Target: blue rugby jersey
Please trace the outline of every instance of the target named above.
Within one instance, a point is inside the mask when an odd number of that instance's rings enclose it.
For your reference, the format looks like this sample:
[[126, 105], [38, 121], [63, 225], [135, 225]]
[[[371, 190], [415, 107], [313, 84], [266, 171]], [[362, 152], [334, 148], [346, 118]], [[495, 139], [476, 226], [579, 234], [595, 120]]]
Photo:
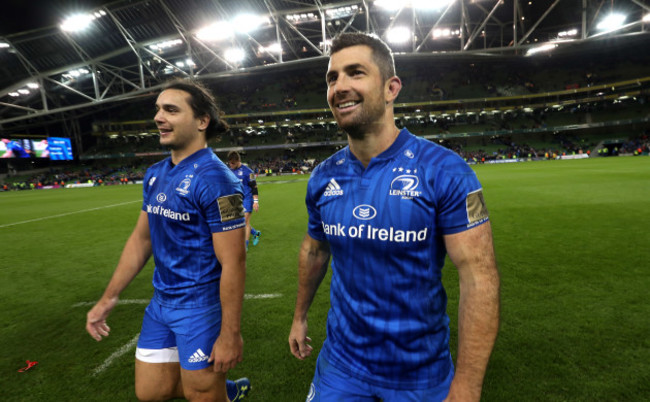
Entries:
[[212, 233], [237, 229], [245, 226], [242, 204], [242, 190], [240, 182], [209, 148], [195, 152], [174, 167], [169, 157], [147, 169], [143, 184], [143, 211], [147, 212], [155, 264], [153, 282], [155, 299], [164, 306], [186, 308], [207, 306], [219, 302], [219, 282], [221, 274], [221, 266], [216, 257], [213, 246]]
[[249, 184], [250, 182], [255, 180], [255, 176], [253, 171], [247, 166], [241, 163], [240, 167], [231, 170], [240, 181], [241, 181], [243, 189], [244, 195], [244, 201], [251, 200], [253, 196], [251, 188]]
[[315, 169], [308, 184], [306, 202], [309, 215], [308, 233], [312, 238], [330, 243], [332, 255], [331, 308], [328, 313], [327, 336], [321, 354], [337, 368], [355, 377], [383, 387], [399, 389], [415, 389], [435, 386], [445, 379], [452, 367], [449, 345], [449, 319], [446, 313], [447, 298], [441, 282], [441, 271], [446, 253], [442, 236], [467, 230], [488, 220], [479, 182], [472, 170], [457, 154], [436, 144], [414, 136], [404, 128], [391, 147], [371, 160], [366, 170], [347, 147], [330, 157]]

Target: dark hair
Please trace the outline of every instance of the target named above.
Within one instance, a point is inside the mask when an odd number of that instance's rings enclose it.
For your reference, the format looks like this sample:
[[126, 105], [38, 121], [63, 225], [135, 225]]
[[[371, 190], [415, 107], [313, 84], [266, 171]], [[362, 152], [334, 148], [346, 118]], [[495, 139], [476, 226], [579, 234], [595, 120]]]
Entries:
[[233, 150], [227, 154], [227, 160], [230, 161], [232, 160], [237, 161], [241, 161], [241, 158], [238, 152]]
[[378, 66], [384, 82], [390, 78], [396, 75], [394, 59], [391, 50], [386, 43], [377, 36], [363, 33], [342, 33], [333, 39], [330, 50], [330, 56], [335, 53], [346, 48], [359, 45], [368, 46], [372, 51], [372, 56], [374, 61]]
[[224, 114], [219, 108], [213, 95], [210, 90], [201, 83], [197, 81], [189, 79], [174, 79], [164, 85], [163, 90], [172, 89], [180, 90], [186, 92], [190, 95], [188, 102], [197, 118], [205, 115], [209, 116], [210, 121], [206, 130], [206, 140], [216, 137], [219, 134], [228, 131], [229, 127], [227, 123], [220, 117]]

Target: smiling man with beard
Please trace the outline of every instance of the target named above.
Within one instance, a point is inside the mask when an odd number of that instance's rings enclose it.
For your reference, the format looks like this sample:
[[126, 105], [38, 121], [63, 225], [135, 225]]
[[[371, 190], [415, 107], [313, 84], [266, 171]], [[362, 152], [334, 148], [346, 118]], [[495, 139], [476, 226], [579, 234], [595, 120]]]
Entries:
[[[394, 123], [394, 102], [401, 89], [401, 81], [396, 75], [391, 51], [385, 43], [373, 36], [357, 33], [343, 33], [333, 40], [326, 79], [328, 104], [339, 126], [347, 133], [349, 145], [320, 164], [313, 172], [308, 185], [306, 201], [309, 218], [308, 229], [299, 254], [299, 280], [296, 304], [289, 341], [292, 354], [302, 361], [313, 352], [307, 332], [307, 313], [332, 257], [332, 277], [326, 339], [318, 357], [316, 370], [307, 401], [435, 401], [448, 400], [479, 401], [487, 364], [497, 335], [499, 319], [499, 276], [495, 259], [490, 224], [479, 181], [466, 163], [452, 151], [413, 135], [406, 129], [399, 130]], [[460, 287], [458, 348], [455, 370], [449, 347], [449, 318], [446, 312], [447, 300], [441, 279], [446, 254], [459, 272]]]

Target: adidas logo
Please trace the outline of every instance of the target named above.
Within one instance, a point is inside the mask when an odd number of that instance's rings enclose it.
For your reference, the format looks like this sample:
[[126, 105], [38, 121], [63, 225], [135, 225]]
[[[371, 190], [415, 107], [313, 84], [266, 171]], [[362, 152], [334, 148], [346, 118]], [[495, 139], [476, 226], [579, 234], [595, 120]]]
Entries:
[[205, 355], [203, 351], [199, 348], [188, 360], [189, 363], [196, 363], [208, 360], [209, 356]]
[[332, 196], [343, 195], [343, 191], [339, 185], [333, 177], [328, 184], [323, 195], [326, 196]]

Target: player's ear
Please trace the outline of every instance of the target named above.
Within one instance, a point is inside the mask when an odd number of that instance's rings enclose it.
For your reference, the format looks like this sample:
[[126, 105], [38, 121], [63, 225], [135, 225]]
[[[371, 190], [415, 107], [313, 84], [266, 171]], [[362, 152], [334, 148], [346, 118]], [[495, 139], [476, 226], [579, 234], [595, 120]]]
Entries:
[[205, 131], [209, 125], [210, 121], [210, 116], [206, 114], [199, 118], [199, 124], [198, 129], [201, 131]]
[[396, 99], [402, 87], [401, 81], [398, 76], [393, 76], [386, 81], [385, 86], [385, 94], [386, 104], [390, 103]]

